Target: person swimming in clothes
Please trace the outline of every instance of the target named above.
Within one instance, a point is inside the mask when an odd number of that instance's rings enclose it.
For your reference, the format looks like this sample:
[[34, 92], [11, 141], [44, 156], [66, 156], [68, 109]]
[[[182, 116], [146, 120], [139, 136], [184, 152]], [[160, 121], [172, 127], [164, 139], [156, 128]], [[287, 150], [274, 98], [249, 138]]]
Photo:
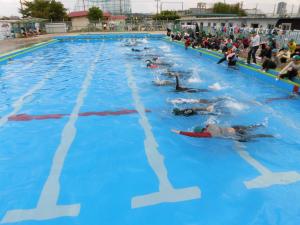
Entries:
[[252, 134], [252, 131], [265, 125], [261, 124], [246, 126], [239, 125], [230, 127], [222, 127], [215, 124], [209, 124], [205, 126], [207, 127], [202, 128], [196, 127], [193, 132], [180, 131], [178, 130], [172, 129], [172, 132], [182, 135], [191, 137], [200, 138], [210, 138], [214, 137], [219, 138], [223, 138], [232, 139], [241, 142], [246, 142], [256, 138], [271, 138], [275, 137], [273, 135], [265, 134]]

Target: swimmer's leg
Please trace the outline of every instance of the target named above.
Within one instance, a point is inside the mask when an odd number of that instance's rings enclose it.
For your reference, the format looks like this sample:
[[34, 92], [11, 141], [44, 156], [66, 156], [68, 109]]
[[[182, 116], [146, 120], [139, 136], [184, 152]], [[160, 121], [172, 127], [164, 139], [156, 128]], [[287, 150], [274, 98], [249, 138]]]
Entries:
[[250, 141], [253, 139], [260, 138], [274, 138], [274, 136], [273, 135], [265, 134], [252, 134], [254, 135], [249, 135], [239, 136], [237, 139], [237, 141], [241, 142], [245, 142]]
[[231, 127], [238, 131], [247, 131], [255, 129], [260, 127], [264, 127], [264, 125], [262, 124], [256, 124], [247, 126], [237, 125]]

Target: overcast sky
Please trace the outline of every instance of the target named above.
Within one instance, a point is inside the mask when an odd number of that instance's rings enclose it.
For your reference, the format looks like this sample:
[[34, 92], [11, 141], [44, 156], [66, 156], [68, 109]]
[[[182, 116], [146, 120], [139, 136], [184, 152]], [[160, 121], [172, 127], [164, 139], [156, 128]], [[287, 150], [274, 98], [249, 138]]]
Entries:
[[[280, 0], [244, 0], [244, 8], [255, 8], [257, 4], [259, 9], [269, 13], [273, 12], [274, 6]], [[0, 16], [18, 15], [18, 8], [20, 8], [19, 1], [21, 0], [0, 0]], [[132, 4], [132, 8], [133, 12], [156, 12], [156, 4], [155, 0], [131, 0]], [[180, 9], [182, 4], [171, 4], [166, 2], [183, 2], [185, 10], [186, 8], [196, 7], [197, 2], [200, 2], [196, 0], [161, 0], [163, 3], [163, 9]], [[285, 0], [286, 3], [288, 3], [288, 12], [291, 13], [292, 9], [292, 5], [294, 5], [293, 11], [297, 13], [300, 4], [300, 0]], [[69, 11], [73, 11], [77, 0], [61, 0], [65, 5], [65, 6]], [[221, 1], [219, 0], [199, 0], [202, 2], [206, 2], [210, 4]], [[235, 3], [240, 2], [237, 0], [226, 0], [227, 3]], [[221, 0], [222, 2], [225, 0]]]

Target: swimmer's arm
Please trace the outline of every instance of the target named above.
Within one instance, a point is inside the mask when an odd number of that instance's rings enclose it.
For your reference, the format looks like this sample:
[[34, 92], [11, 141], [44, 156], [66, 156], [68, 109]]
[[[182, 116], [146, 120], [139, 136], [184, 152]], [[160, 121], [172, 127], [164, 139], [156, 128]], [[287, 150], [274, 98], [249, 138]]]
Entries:
[[191, 137], [202, 138], [209, 138], [213, 136], [208, 132], [186, 132], [173, 129], [171, 131], [178, 134]]
[[288, 71], [289, 67], [293, 64], [293, 60], [292, 62], [288, 63], [288, 65], [283, 68], [279, 73], [279, 74], [283, 74]]

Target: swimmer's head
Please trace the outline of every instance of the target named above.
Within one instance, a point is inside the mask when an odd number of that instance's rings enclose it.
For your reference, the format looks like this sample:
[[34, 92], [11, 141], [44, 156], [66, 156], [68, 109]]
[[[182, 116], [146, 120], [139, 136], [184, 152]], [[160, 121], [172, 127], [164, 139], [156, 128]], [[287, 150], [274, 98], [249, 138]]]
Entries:
[[198, 127], [198, 126], [194, 128], [194, 132], [197, 133], [204, 132], [205, 130], [206, 129], [202, 127]]
[[300, 56], [299, 55], [295, 55], [294, 57], [293, 55], [293, 60], [299, 62], [300, 60]]
[[174, 108], [173, 110], [173, 114], [176, 115], [180, 115], [182, 113], [180, 109], [178, 108]]

